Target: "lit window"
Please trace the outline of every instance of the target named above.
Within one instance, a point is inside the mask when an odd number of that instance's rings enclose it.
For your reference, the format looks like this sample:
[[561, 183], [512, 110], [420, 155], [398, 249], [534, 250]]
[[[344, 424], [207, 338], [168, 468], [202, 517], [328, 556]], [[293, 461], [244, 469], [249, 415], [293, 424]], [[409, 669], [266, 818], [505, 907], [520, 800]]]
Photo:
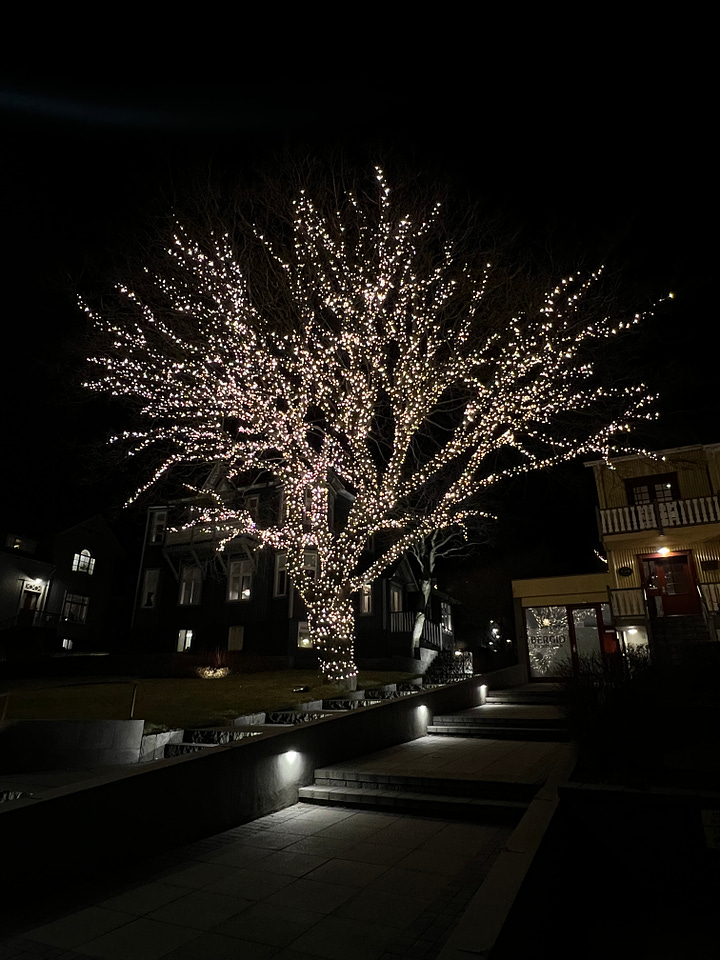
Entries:
[[361, 615], [370, 615], [372, 612], [372, 585], [368, 583], [361, 586], [360, 594], [359, 611]]
[[72, 566], [73, 571], [86, 573], [90, 575], [94, 572], [95, 560], [87, 549], [84, 549], [79, 553], [74, 554]]
[[445, 632], [452, 633], [452, 617], [450, 604], [442, 603], [441, 606], [441, 615], [442, 627]]
[[246, 601], [251, 599], [252, 591], [252, 580], [253, 566], [252, 561], [248, 560], [231, 561], [228, 577], [228, 601]]
[[193, 638], [193, 629], [182, 628], [178, 632], [177, 652], [183, 652], [189, 650], [191, 646]]
[[151, 513], [150, 536], [150, 544], [163, 543], [167, 525], [167, 510], [156, 510]]
[[244, 633], [244, 625], [234, 625], [229, 627], [228, 632], [228, 650], [233, 650], [238, 651], [243, 649]]
[[308, 623], [305, 621], [298, 621], [298, 647], [304, 649], [312, 649], [312, 642], [310, 636]]
[[390, 611], [395, 613], [397, 612], [401, 612], [403, 608], [402, 590], [400, 586], [390, 583]]
[[160, 573], [159, 569], [146, 569], [144, 576], [141, 604], [142, 607], [150, 608], [155, 606], [156, 602], [159, 577]]
[[200, 567], [188, 565], [183, 567], [182, 571], [180, 587], [180, 596], [179, 601], [180, 605], [194, 605], [199, 604], [200, 600], [201, 584], [202, 579]]
[[78, 595], [66, 593], [63, 611], [63, 620], [78, 623], [86, 623], [89, 600], [87, 596]]
[[66, 638], [62, 640], [62, 648], [66, 650], [71, 650], [73, 646], [73, 641], [70, 639]]
[[287, 580], [286, 557], [285, 553], [277, 553], [275, 557], [274, 596], [285, 596], [287, 593]]

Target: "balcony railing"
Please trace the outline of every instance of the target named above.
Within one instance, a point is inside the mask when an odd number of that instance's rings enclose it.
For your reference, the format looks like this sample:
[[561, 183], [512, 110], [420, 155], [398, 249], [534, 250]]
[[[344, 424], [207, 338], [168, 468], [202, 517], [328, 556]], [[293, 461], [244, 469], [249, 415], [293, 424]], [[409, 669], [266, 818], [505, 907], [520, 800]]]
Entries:
[[233, 535], [234, 528], [230, 525], [195, 524], [184, 529], [168, 530], [165, 535], [164, 546], [215, 544]]
[[[390, 612], [390, 631], [394, 633], [407, 633], [412, 634], [417, 614], [413, 611]], [[441, 624], [432, 622], [426, 618], [424, 622], [422, 635], [421, 639], [439, 650], [443, 648]]]
[[720, 522], [720, 506], [717, 495], [699, 498], [671, 501], [659, 501], [650, 504], [625, 506], [600, 510], [601, 530], [603, 535], [665, 529], [717, 522]]
[[636, 618], [644, 619], [646, 615], [645, 599], [644, 592], [641, 588], [632, 588], [616, 589], [610, 588], [609, 593], [613, 619]]
[[711, 613], [720, 613], [720, 583], [701, 583], [699, 586], [702, 597], [707, 609]]

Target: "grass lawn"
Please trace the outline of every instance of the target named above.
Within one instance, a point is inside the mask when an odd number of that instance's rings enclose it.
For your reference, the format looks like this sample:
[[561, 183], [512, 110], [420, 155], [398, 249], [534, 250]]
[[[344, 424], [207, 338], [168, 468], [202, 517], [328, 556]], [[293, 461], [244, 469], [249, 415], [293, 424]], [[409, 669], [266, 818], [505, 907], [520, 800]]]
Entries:
[[[326, 698], [336, 693], [336, 688], [319, 682], [317, 671], [288, 670], [234, 675], [215, 680], [169, 678], [163, 679], [113, 680], [67, 679], [59, 683], [46, 680], [30, 681], [11, 689], [6, 719], [128, 719], [134, 683], [138, 685], [133, 717], [146, 720], [146, 729], [173, 728], [200, 724], [223, 723], [237, 716], [262, 711], [272, 711], [301, 702]], [[411, 674], [367, 671], [358, 677], [358, 690], [411, 678]], [[308, 686], [308, 692], [294, 693], [293, 688]]]

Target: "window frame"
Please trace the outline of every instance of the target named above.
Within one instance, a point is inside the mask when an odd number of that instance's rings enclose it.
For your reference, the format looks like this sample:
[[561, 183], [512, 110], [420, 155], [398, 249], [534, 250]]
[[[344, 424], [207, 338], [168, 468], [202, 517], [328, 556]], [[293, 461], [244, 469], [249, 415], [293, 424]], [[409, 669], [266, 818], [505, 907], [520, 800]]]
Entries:
[[273, 597], [286, 597], [288, 593], [287, 558], [285, 551], [280, 551], [275, 554], [274, 563], [273, 592]]
[[[63, 603], [63, 607], [62, 618], [64, 622], [85, 624], [87, 621], [87, 617], [89, 605], [89, 597], [85, 595], [80, 595], [66, 591]], [[71, 608], [79, 608], [82, 614], [81, 616], [71, 616]]]
[[[251, 560], [238, 558], [230, 560], [228, 568], [226, 601], [232, 603], [243, 602], [248, 602], [252, 600], [253, 592], [253, 579], [254, 567]], [[233, 591], [233, 580], [238, 579], [237, 589]], [[235, 567], [239, 568], [238, 573], [232, 573]]]
[[[160, 575], [160, 568], [146, 568], [143, 575], [143, 581], [140, 606], [144, 609], [151, 609], [155, 607], [157, 603], [157, 598]], [[151, 591], [150, 584], [154, 579], [154, 586]], [[153, 597], [149, 603], [146, 598]]]
[[202, 589], [202, 571], [200, 567], [194, 564], [184, 564], [181, 571], [180, 585], [178, 601], [178, 605], [183, 606], [197, 606], [201, 603]]
[[96, 558], [90, 552], [87, 548], [83, 548], [79, 553], [75, 553], [73, 557], [72, 567], [72, 571], [92, 575], [94, 571]]

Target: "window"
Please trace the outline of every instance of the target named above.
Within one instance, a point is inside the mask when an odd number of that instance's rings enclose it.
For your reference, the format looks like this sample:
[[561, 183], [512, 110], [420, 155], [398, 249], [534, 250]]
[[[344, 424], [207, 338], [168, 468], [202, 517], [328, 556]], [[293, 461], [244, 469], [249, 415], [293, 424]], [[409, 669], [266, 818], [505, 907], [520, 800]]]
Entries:
[[625, 481], [628, 501], [632, 505], [648, 505], [654, 502], [666, 502], [680, 499], [676, 472], [648, 477], [637, 478]]
[[441, 603], [441, 615], [442, 629], [446, 632], [453, 633], [451, 607], [449, 603]]
[[144, 574], [143, 585], [141, 600], [141, 607], [150, 608], [154, 607], [156, 603], [157, 593], [160, 571], [159, 569], [146, 569]]
[[72, 566], [73, 571], [86, 573], [90, 575], [94, 572], [95, 560], [87, 549], [84, 549], [79, 553], [74, 554]]
[[62, 648], [66, 650], [71, 650], [73, 646], [73, 643], [71, 639], [66, 638], [62, 640]]
[[252, 561], [248, 560], [235, 560], [230, 563], [228, 578], [228, 601], [246, 601], [251, 599], [253, 566]]
[[180, 605], [199, 605], [202, 579], [200, 567], [188, 565], [183, 567], [182, 571], [180, 587], [180, 597], [179, 601]]
[[150, 544], [163, 543], [167, 525], [167, 510], [156, 510], [151, 513], [150, 536]]
[[368, 583], [362, 586], [360, 590], [359, 607], [359, 613], [362, 615], [372, 615], [372, 585]]
[[12, 534], [8, 534], [6, 537], [6, 547], [16, 551], [20, 551], [28, 553], [34, 553], [36, 549], [36, 542], [25, 537], [19, 536]]
[[233, 650], [238, 651], [243, 649], [244, 631], [244, 625], [234, 625], [229, 627], [228, 632], [228, 650]]
[[285, 596], [287, 593], [287, 580], [286, 557], [285, 553], [278, 553], [275, 557], [274, 589], [273, 592], [274, 596]]
[[312, 649], [312, 643], [309, 632], [309, 627], [307, 621], [298, 621], [298, 647], [302, 649]]
[[250, 515], [253, 521], [257, 522], [259, 517], [259, 507], [260, 499], [259, 495], [253, 495], [245, 498], [245, 508]]
[[178, 631], [177, 652], [185, 652], [191, 648], [193, 637], [193, 629], [183, 628]]
[[317, 579], [318, 569], [318, 554], [314, 551], [305, 551], [304, 556], [304, 571], [307, 577], [311, 579]]
[[312, 519], [313, 493], [311, 488], [312, 487], [306, 486], [303, 492], [303, 523], [311, 523]]
[[402, 589], [398, 584], [390, 583], [390, 611], [394, 613], [401, 612], [403, 608], [402, 595]]
[[78, 623], [86, 623], [89, 600], [88, 596], [77, 595], [68, 593], [66, 595], [63, 610], [63, 620]]

